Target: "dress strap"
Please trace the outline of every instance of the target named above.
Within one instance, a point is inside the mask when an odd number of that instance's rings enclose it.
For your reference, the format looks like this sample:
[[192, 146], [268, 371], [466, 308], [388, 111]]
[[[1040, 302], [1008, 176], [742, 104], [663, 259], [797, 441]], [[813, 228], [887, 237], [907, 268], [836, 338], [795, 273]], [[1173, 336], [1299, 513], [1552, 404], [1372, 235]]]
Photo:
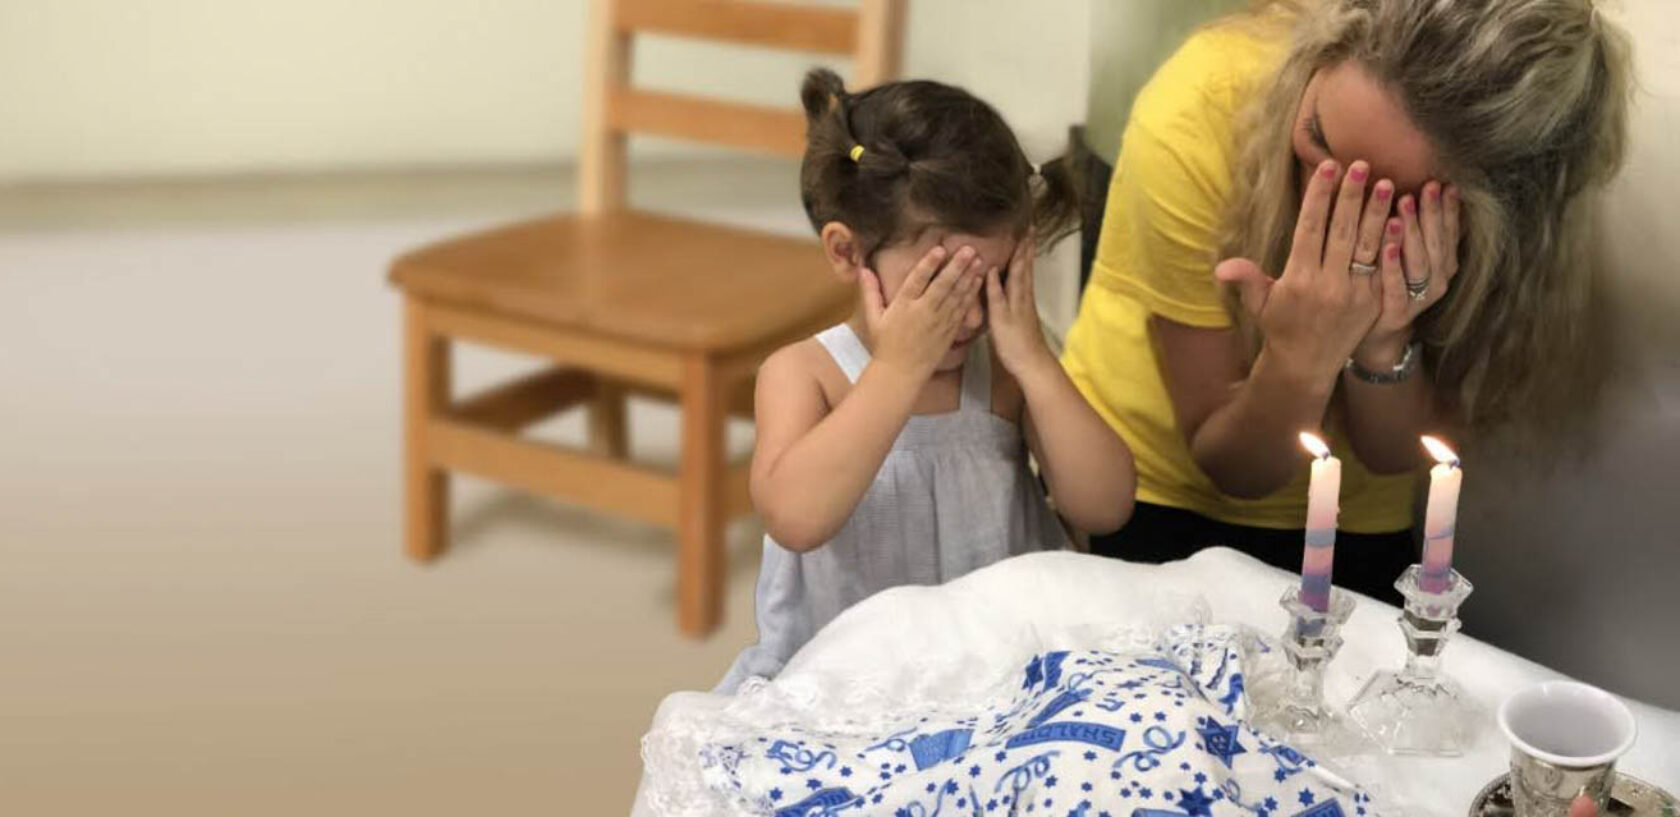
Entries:
[[960, 410], [965, 411], [979, 411], [990, 412], [992, 399], [992, 376], [988, 340], [987, 336], [980, 336], [973, 341], [963, 368], [962, 377]]
[[855, 384], [871, 360], [872, 356], [851, 327], [846, 323], [841, 323], [817, 334], [816, 339], [828, 352], [851, 383]]

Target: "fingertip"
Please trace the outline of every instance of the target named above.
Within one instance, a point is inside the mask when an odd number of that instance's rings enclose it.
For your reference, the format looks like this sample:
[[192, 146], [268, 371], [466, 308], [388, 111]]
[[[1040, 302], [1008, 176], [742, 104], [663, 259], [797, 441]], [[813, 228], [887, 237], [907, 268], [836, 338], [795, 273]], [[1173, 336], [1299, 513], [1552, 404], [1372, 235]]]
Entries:
[[1404, 214], [1408, 216], [1416, 215], [1416, 200], [1410, 193], [1401, 198], [1400, 203], [1401, 209]]
[[1216, 265], [1215, 272], [1216, 278], [1222, 282], [1231, 283], [1241, 282], [1248, 278], [1252, 262], [1241, 258], [1232, 258], [1223, 261]]
[[1339, 171], [1339, 165], [1334, 159], [1327, 159], [1318, 166], [1318, 174], [1321, 178], [1328, 179], [1332, 179], [1336, 177]]

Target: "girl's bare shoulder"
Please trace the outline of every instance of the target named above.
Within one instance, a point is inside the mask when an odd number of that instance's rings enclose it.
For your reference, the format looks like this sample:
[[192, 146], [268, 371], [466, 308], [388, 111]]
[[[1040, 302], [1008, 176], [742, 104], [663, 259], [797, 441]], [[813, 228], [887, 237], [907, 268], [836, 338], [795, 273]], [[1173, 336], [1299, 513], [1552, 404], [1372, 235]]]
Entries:
[[758, 375], [759, 388], [796, 389], [816, 388], [820, 390], [828, 407], [832, 407], [842, 399], [851, 385], [826, 348], [813, 336], [785, 346], [770, 355], [760, 367]]

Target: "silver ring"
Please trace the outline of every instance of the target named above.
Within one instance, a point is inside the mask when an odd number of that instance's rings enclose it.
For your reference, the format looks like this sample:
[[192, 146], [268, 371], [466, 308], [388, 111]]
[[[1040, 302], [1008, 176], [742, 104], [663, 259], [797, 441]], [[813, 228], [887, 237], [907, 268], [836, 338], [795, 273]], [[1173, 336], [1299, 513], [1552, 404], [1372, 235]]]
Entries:
[[1425, 277], [1423, 280], [1414, 282], [1409, 280], [1406, 283], [1406, 290], [1410, 299], [1414, 301], [1422, 301], [1426, 299], [1429, 285], [1429, 278]]
[[1377, 265], [1353, 261], [1350, 266], [1352, 272], [1362, 276], [1369, 276], [1375, 274], [1378, 270]]

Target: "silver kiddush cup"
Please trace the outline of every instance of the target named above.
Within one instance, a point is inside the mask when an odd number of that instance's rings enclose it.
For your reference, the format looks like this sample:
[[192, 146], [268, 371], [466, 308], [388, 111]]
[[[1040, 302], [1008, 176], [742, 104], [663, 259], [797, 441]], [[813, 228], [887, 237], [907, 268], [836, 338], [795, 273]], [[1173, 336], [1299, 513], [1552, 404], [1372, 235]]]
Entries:
[[1584, 795], [1595, 801], [1599, 813], [1604, 815], [1615, 780], [1615, 763], [1633, 744], [1638, 731], [1632, 713], [1624, 703], [1611, 694], [1588, 685], [1569, 681], [1554, 681], [1533, 686], [1506, 699], [1498, 713], [1499, 726], [1513, 746], [1511, 765], [1511, 791], [1517, 817], [1567, 817], [1574, 798]]

